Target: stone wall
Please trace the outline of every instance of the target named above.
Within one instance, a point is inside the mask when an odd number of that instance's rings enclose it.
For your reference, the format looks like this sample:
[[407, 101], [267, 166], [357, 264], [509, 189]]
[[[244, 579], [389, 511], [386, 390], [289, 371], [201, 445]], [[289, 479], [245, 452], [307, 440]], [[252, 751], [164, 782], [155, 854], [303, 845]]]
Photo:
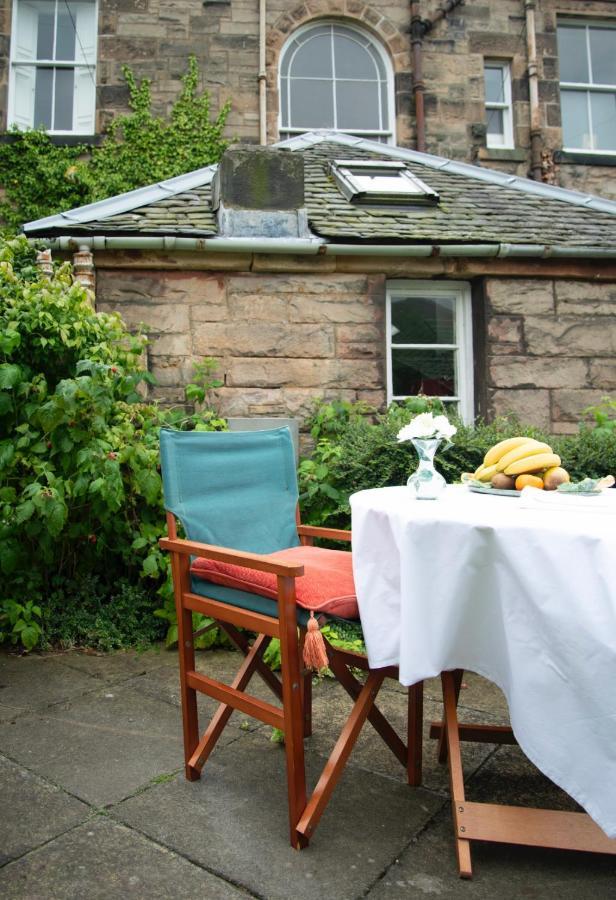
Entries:
[[616, 284], [566, 280], [487, 279], [485, 287], [488, 307], [487, 381], [490, 415], [514, 411], [523, 421], [543, 426], [548, 422], [553, 433], [576, 432], [582, 409], [598, 402], [603, 395], [616, 391]]
[[215, 394], [224, 415], [287, 415], [304, 418], [317, 396], [354, 400], [363, 399], [380, 407], [384, 402], [384, 277], [359, 275], [252, 275], [217, 273], [147, 272], [107, 271], [98, 269], [97, 278], [97, 310], [118, 310], [130, 327], [144, 321], [150, 327], [149, 367], [159, 383], [154, 395], [169, 403], [183, 401], [183, 385], [190, 381], [193, 364], [207, 355], [218, 362], [217, 374], [225, 383]]
[[[159, 382], [154, 395], [169, 403], [183, 402], [183, 386], [190, 381], [194, 363], [206, 355], [215, 358], [224, 386], [215, 393], [221, 412], [227, 415], [286, 415], [302, 418], [308, 415], [315, 397], [363, 399], [379, 407], [385, 403], [385, 276], [381, 274], [308, 273], [250, 274], [227, 272], [97, 269], [97, 309], [119, 311], [130, 326], [145, 322], [150, 328], [149, 367]], [[616, 283], [594, 283], [590, 281], [490, 277], [483, 280], [486, 324], [486, 372], [479, 374], [479, 391], [487, 397], [489, 416], [514, 412], [523, 420], [562, 433], [576, 430], [582, 409], [616, 389]]]
[[[211, 92], [214, 112], [227, 100], [233, 101], [227, 134], [242, 140], [258, 141], [258, 0], [104, 0], [99, 0], [98, 105], [98, 131], [102, 130], [116, 112], [126, 111], [127, 93], [122, 76], [122, 66], [129, 63], [138, 77], [150, 77], [157, 111], [167, 111], [179, 91], [190, 53], [196, 55], [203, 77], [203, 86]], [[475, 0], [457, 8], [426, 35], [424, 60], [427, 151], [477, 163], [525, 176], [529, 169], [529, 116], [524, 9], [524, 0]], [[384, 0], [378, 3], [353, 0], [267, 0], [267, 51], [268, 139], [277, 140], [278, 64], [281, 47], [296, 27], [327, 15], [363, 25], [381, 41], [390, 56], [395, 75], [397, 141], [400, 146], [415, 146], [409, 28], [410, 16], [408, 0]], [[562, 147], [556, 38], [556, 13], [615, 20], [614, 2], [603, 0], [541, 0], [536, 10], [542, 126], [548, 159]], [[516, 150], [495, 152], [485, 149], [483, 63], [485, 57], [510, 60], [512, 69]], [[561, 159], [555, 166], [553, 179], [564, 186], [616, 197], [616, 168]], [[6, 92], [12, 0], [0, 0], [0, 131], [6, 124]], [[422, 0], [421, 11], [424, 17], [434, 13], [441, 0]]]

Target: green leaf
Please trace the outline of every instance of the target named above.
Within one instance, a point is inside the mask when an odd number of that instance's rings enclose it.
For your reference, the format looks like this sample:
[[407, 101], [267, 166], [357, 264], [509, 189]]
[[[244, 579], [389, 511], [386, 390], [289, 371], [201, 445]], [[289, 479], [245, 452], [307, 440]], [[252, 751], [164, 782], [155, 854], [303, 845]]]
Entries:
[[144, 573], [145, 574], [150, 577], [155, 577], [158, 573], [158, 561], [156, 555], [151, 554], [144, 559], [142, 568]]
[[178, 625], [171, 625], [168, 630], [165, 641], [166, 646], [169, 647], [174, 646], [178, 641]]
[[23, 379], [23, 373], [21, 367], [18, 365], [9, 363], [0, 364], [0, 389], [12, 389]]
[[41, 628], [35, 623], [31, 623], [21, 631], [21, 640], [24, 647], [28, 650], [32, 650], [38, 643], [41, 633]]
[[19, 525], [30, 519], [34, 513], [35, 509], [35, 504], [30, 500], [29, 499], [16, 508], [16, 521]]
[[15, 449], [12, 441], [8, 440], [0, 442], [0, 469], [6, 468], [10, 463], [14, 457]]
[[58, 536], [63, 528], [67, 518], [67, 510], [65, 504], [58, 500], [53, 500], [48, 503], [47, 508], [46, 523], [50, 534], [54, 537]]

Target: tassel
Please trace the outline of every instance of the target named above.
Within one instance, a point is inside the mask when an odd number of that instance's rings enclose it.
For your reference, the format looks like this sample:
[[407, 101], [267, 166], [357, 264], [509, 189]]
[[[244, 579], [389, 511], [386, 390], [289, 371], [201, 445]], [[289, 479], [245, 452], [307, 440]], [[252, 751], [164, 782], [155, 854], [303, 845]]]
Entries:
[[307, 625], [307, 631], [303, 648], [303, 661], [307, 668], [317, 672], [328, 666], [328, 660], [324, 638], [320, 631], [318, 622], [311, 610], [309, 621]]

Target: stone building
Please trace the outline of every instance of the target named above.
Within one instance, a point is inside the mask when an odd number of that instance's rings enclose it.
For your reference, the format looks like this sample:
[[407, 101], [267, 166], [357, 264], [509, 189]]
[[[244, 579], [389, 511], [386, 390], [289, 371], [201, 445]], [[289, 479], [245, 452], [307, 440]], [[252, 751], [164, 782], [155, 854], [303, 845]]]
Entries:
[[616, 197], [616, 7], [611, 0], [378, 0], [84, 0], [0, 0], [0, 131], [12, 124], [25, 128], [45, 124], [58, 141], [96, 140], [114, 113], [126, 110], [127, 93], [121, 67], [129, 63], [137, 77], [150, 77], [157, 110], [167, 109], [176, 95], [190, 54], [196, 57], [215, 109], [230, 99], [229, 134], [245, 142], [267, 144], [311, 129], [332, 129], [427, 152], [610, 197]]
[[215, 357], [224, 384], [218, 393], [223, 414], [305, 417], [317, 396], [365, 400], [375, 405], [420, 392], [437, 395], [456, 407], [465, 419], [514, 411], [525, 421], [559, 432], [575, 431], [583, 409], [616, 388], [616, 202], [472, 165], [334, 132], [317, 132], [291, 138], [274, 148], [239, 146], [228, 150], [219, 165], [24, 226], [27, 235], [49, 238], [56, 253], [79, 250], [80, 277], [96, 279], [96, 304], [100, 310], [119, 310], [130, 325], [145, 321], [150, 327], [149, 365], [158, 382], [155, 395], [169, 402], [180, 402], [194, 363], [204, 356]]

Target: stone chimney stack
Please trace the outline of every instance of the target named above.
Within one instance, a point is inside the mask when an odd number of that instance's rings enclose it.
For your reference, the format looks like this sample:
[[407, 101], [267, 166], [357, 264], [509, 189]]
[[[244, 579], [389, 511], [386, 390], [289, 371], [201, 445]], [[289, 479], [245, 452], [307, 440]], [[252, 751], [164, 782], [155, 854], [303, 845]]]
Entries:
[[227, 237], [275, 238], [301, 238], [310, 236], [304, 202], [304, 163], [302, 155], [291, 151], [251, 145], [237, 145], [228, 149], [222, 157], [213, 185], [213, 203], [217, 212], [220, 235]]

